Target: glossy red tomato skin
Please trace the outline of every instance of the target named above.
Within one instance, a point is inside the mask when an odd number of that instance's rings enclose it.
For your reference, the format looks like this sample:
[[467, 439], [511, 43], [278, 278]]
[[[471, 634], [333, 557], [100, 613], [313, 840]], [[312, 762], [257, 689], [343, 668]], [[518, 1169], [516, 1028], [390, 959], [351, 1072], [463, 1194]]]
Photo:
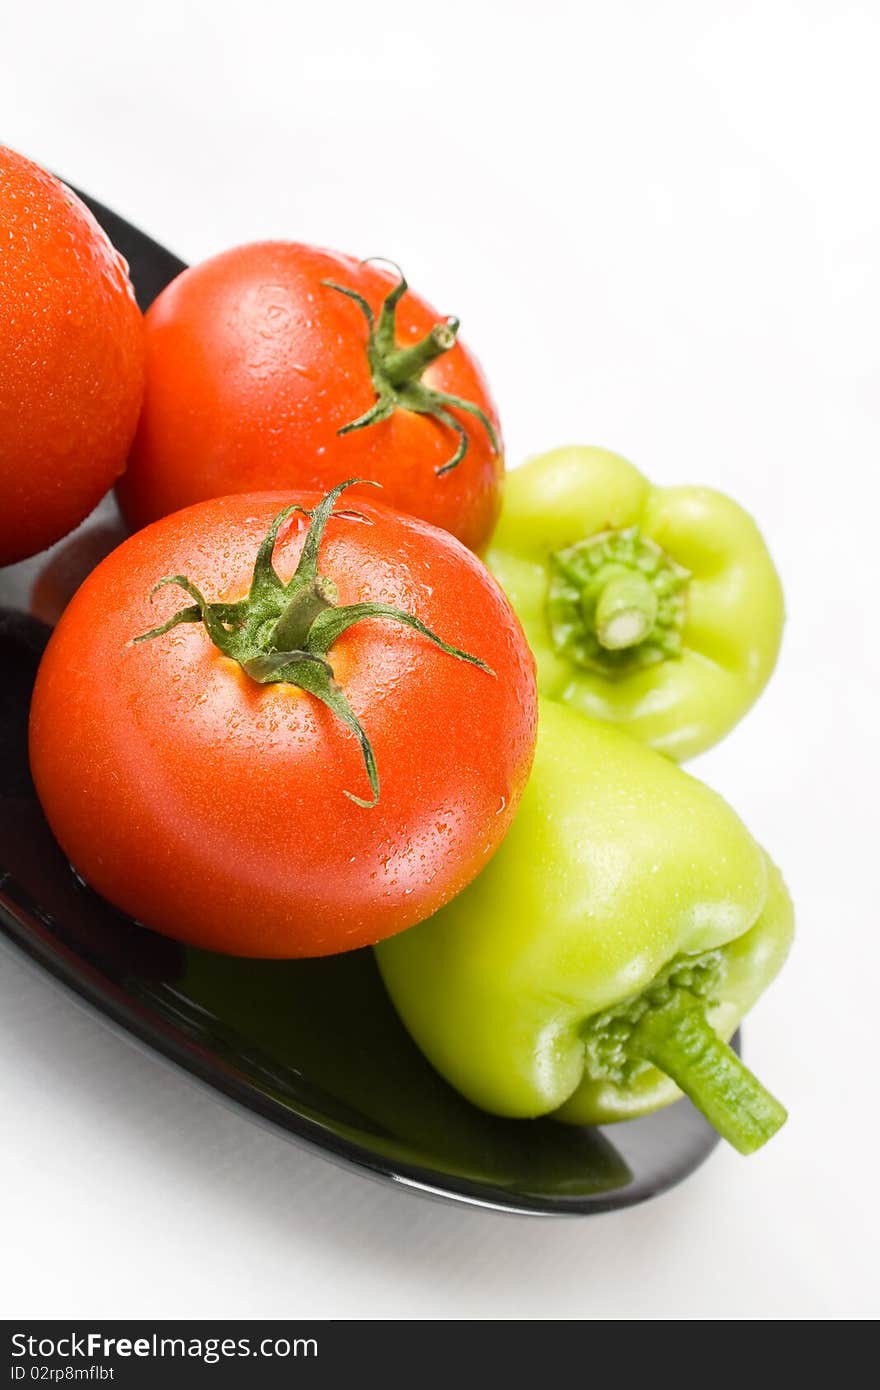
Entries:
[[[490, 663], [495, 676], [448, 656], [408, 628], [375, 619], [352, 628], [330, 650], [334, 671], [374, 745], [382, 785], [378, 806], [361, 808], [342, 793], [369, 794], [357, 741], [314, 698], [286, 685], [256, 685], [193, 624], [132, 648], [130, 639], [168, 617], [186, 598], [167, 588], [149, 600], [150, 586], [166, 573], [188, 573], [209, 597], [239, 598], [246, 591], [256, 550], [272, 516], [291, 499], [314, 505], [317, 495], [263, 494], [216, 499], [168, 517], [128, 539], [93, 572], [69, 604], [49, 644], [36, 682], [31, 717], [31, 766], [46, 817], [71, 862], [94, 889], [140, 922], [189, 943], [238, 955], [274, 957], [327, 954], [372, 943], [428, 916], [476, 876], [503, 838], [528, 775], [535, 737], [536, 703], [532, 657], [509, 603], [477, 558], [447, 534], [381, 507], [363, 506], [367, 521], [331, 517], [321, 551], [321, 571], [337, 580], [342, 603], [372, 598], [410, 610], [446, 639]], [[282, 532], [275, 566], [288, 579], [302, 543], [303, 525], [294, 518]]]
[[16, 152], [0, 147], [0, 241], [3, 260], [0, 278], [0, 564], [8, 564], [41, 551], [80, 524], [122, 472], [135, 429], [143, 388], [144, 325], [122, 260], [85, 206], [58, 180]]
[[[264, 242], [232, 249], [185, 271], [159, 296], [146, 315], [147, 377], [144, 407], [126, 474], [117, 491], [123, 512], [133, 530], [193, 502], [224, 494], [267, 489], [329, 489], [348, 477], [364, 477], [383, 484], [385, 504], [449, 530], [476, 552], [487, 543], [499, 515], [503, 459], [493, 451], [483, 424], [457, 411], [470, 445], [462, 463], [440, 478], [435, 473], [453, 455], [459, 437], [433, 418], [399, 409], [387, 421], [340, 436], [337, 431], [369, 409], [376, 397], [366, 356], [367, 324], [357, 304], [320, 282], [328, 278], [360, 291], [376, 312], [396, 277], [377, 265], [296, 243]], [[473, 356], [459, 342], [424, 373], [425, 383], [480, 405], [493, 422], [500, 442], [500, 425], [482, 373]], [[441, 317], [410, 290], [398, 307], [398, 341], [406, 346], [422, 338]]]

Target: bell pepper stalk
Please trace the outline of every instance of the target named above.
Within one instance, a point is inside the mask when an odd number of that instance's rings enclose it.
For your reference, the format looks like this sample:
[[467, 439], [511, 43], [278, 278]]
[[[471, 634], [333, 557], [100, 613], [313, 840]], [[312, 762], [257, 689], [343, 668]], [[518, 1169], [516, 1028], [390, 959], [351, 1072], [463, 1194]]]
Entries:
[[561, 705], [542, 701], [535, 765], [512, 827], [501, 847], [475, 882], [433, 917], [375, 948], [382, 976], [399, 1015], [434, 1067], [475, 1105], [498, 1115], [523, 1118], [547, 1115], [574, 1124], [606, 1124], [653, 1112], [685, 1092], [725, 1139], [744, 1154], [759, 1148], [783, 1124], [787, 1113], [727, 1044], [739, 1022], [776, 974], [787, 954], [793, 931], [792, 906], [778, 871], [722, 798], [661, 755], [607, 725], [587, 720]]
[[728, 497], [704, 487], [655, 488], [621, 456], [598, 448], [568, 447], [536, 457], [508, 474], [502, 515], [486, 559], [516, 609], [536, 658], [539, 691], [589, 716], [615, 724], [679, 762], [706, 749], [723, 737], [756, 700], [774, 668], [785, 618], [780, 580], [753, 518]]
[[[194, 600], [161, 625], [132, 639], [132, 645], [155, 640], [184, 622], [202, 624], [217, 650], [238, 663], [247, 676], [259, 684], [283, 682], [298, 687], [319, 700], [358, 738], [371, 793], [369, 800], [346, 790], [347, 798], [368, 809], [378, 804], [380, 792], [378, 768], [368, 734], [355, 714], [335, 677], [331, 660], [333, 643], [352, 626], [369, 619], [389, 620], [412, 628], [449, 656], [472, 664], [493, 675], [490, 667], [480, 659], [445, 642], [415, 615], [376, 601], [339, 606], [336, 582], [319, 570], [319, 549], [339, 495], [355, 484], [381, 485], [352, 477], [331, 490], [312, 512], [292, 503], [276, 514], [257, 554], [248, 596], [235, 603], [209, 602], [188, 576], [166, 575], [153, 586], [153, 593], [167, 586], [179, 587]], [[274, 569], [273, 556], [280, 528], [295, 512], [308, 516], [309, 525], [295, 573], [285, 584]], [[361, 515], [352, 511], [335, 513], [349, 518]]]

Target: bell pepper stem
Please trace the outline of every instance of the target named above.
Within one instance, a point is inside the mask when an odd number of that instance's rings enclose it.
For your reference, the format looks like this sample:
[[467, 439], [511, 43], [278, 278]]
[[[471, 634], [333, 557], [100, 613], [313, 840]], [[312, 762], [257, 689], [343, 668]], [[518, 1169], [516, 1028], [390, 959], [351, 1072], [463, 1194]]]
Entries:
[[645, 639], [654, 627], [657, 617], [658, 603], [656, 593], [647, 579], [637, 572], [625, 571], [610, 577], [604, 585], [596, 602], [594, 620], [597, 638], [603, 648], [614, 651], [636, 646]]
[[785, 1122], [787, 1114], [784, 1108], [763, 1086], [732, 1049], [716, 1034], [699, 1002], [684, 991], [675, 991], [670, 1000], [659, 1008], [648, 1010], [639, 1021], [630, 1039], [629, 1052], [650, 1062], [672, 1079], [706, 1117], [719, 1133], [742, 1154], [750, 1154], [767, 1142]]

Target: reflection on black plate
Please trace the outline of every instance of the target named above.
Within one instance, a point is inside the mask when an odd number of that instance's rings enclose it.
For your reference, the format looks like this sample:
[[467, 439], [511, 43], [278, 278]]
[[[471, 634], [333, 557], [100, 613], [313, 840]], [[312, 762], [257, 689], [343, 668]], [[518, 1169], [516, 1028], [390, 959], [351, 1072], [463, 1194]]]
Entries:
[[[425, 1062], [388, 1003], [369, 950], [322, 960], [283, 963], [242, 961], [187, 949], [135, 925], [78, 883], [47, 828], [32, 788], [27, 763], [27, 711], [34, 673], [50, 629], [24, 611], [46, 556], [0, 573], [0, 935], [118, 1026], [253, 1115], [342, 1162], [440, 1196], [524, 1213], [589, 1213], [629, 1205], [670, 1187], [699, 1166], [717, 1142], [712, 1129], [685, 1101], [647, 1118], [600, 1131], [559, 1126], [552, 1121], [518, 1122], [489, 1118], [460, 1098]], [[141, 304], [145, 307], [184, 264], [114, 214], [87, 200], [128, 260]]]

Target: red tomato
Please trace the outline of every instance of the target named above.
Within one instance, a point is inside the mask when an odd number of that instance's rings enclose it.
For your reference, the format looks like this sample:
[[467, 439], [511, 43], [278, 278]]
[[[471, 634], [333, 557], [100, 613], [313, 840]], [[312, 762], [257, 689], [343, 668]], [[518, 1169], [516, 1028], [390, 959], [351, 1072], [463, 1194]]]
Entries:
[[[375, 600], [415, 615], [448, 642], [489, 664], [492, 673], [441, 650], [421, 633], [378, 616], [349, 627], [328, 648], [333, 675], [372, 744], [381, 784], [376, 805], [356, 804], [345, 791], [368, 798], [369, 786], [358, 738], [315, 696], [282, 679], [262, 685], [213, 645], [202, 623], [189, 622], [134, 646], [130, 642], [192, 601], [171, 585], [149, 595], [163, 575], [188, 576], [208, 599], [229, 605], [247, 595], [256, 555], [271, 520], [290, 494], [257, 494], [208, 501], [170, 516], [131, 537], [101, 563], [72, 598], [49, 644], [36, 681], [31, 718], [31, 766], [47, 819], [71, 862], [91, 886], [140, 922], [189, 943], [240, 955], [279, 957], [328, 954], [374, 942], [430, 915], [474, 878], [500, 843], [510, 823], [531, 764], [537, 719], [533, 663], [518, 622], [500, 589], [479, 561], [454, 538], [419, 521], [370, 504], [331, 517], [320, 549], [317, 587], [334, 622], [345, 605]], [[281, 528], [274, 565], [287, 584], [303, 551], [306, 522], [296, 515]], [[270, 653], [278, 603], [261, 607], [254, 638]], [[296, 499], [313, 508], [318, 498], [305, 494]]]
[[[455, 321], [438, 322], [436, 313], [410, 290], [396, 309], [396, 348], [410, 348], [436, 329], [439, 354], [412, 388], [399, 391], [400, 403], [387, 418], [341, 435], [340, 431], [376, 406], [377, 389], [368, 358], [369, 328], [361, 306], [325, 280], [364, 296], [379, 323], [381, 305], [398, 279], [375, 265], [303, 245], [277, 242], [245, 245], [184, 271], [156, 300], [147, 313], [147, 381], [144, 411], [118, 500], [132, 529], [199, 500], [225, 494], [266, 489], [329, 489], [350, 476], [368, 477], [384, 485], [384, 503], [450, 531], [476, 551], [487, 542], [498, 516], [503, 467], [497, 443], [498, 420], [479, 366], [463, 345], [453, 342]], [[463, 409], [448, 407], [447, 420], [409, 408], [426, 389], [453, 394], [484, 412], [491, 428]], [[374, 354], [393, 374], [420, 365], [377, 347]], [[464, 442], [467, 450], [459, 464], [438, 475]]]
[[143, 387], [143, 325], [123, 261], [87, 209], [62, 183], [24, 157], [0, 146], [0, 240], [3, 260], [0, 278], [0, 564], [8, 564], [41, 551], [80, 523], [122, 472], [135, 429]]

